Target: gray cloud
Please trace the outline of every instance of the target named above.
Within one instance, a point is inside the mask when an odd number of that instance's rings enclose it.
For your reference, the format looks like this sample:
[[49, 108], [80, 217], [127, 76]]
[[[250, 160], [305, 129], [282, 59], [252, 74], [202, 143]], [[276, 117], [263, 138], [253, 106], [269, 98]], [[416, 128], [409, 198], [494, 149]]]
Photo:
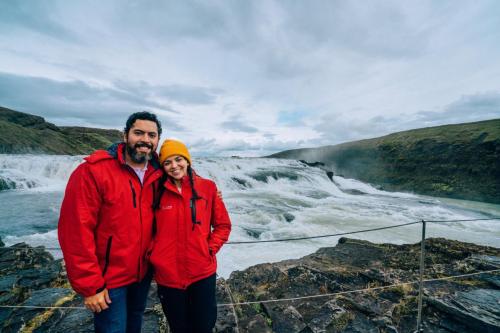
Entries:
[[143, 38], [150, 36], [152, 40], [159, 38], [170, 43], [176, 43], [188, 40], [210, 41], [227, 49], [240, 49], [257, 37], [256, 30], [261, 29], [258, 19], [264, 14], [260, 5], [254, 2], [202, 1], [198, 0], [190, 1], [153, 1], [121, 2], [116, 2], [113, 9], [116, 14], [111, 23], [120, 28], [126, 27], [131, 36]]
[[236, 132], [255, 133], [259, 131], [256, 127], [251, 126], [242, 121], [236, 117], [234, 117], [229, 120], [221, 123], [221, 126], [225, 129]]
[[321, 138], [310, 142], [315, 145], [325, 145], [376, 137], [389, 134], [395, 132], [419, 128], [458, 123], [471, 122], [490, 119], [500, 118], [500, 92], [487, 92], [463, 96], [459, 99], [443, 107], [441, 111], [421, 111], [414, 114], [401, 114], [397, 116], [378, 116], [365, 119], [358, 119], [354, 121], [345, 117], [344, 115], [334, 115], [332, 114], [323, 116], [320, 123], [314, 127], [321, 134]]
[[[249, 143], [243, 140], [234, 140], [229, 143], [218, 143], [214, 137], [210, 139], [206, 139], [195, 141], [190, 145], [190, 149], [195, 156], [234, 156], [232, 155], [241, 156], [266, 156], [272, 154], [272, 153], [297, 147], [297, 142], [286, 142], [278, 140], [271, 140], [264, 143]], [[298, 142], [299, 146], [303, 144], [303, 142]]]
[[431, 33], [429, 29], [414, 29], [407, 13], [410, 9], [406, 6], [398, 6], [396, 2], [379, 3], [375, 6], [367, 6], [363, 4], [339, 0], [322, 2], [317, 1], [307, 2], [296, 2], [287, 4], [287, 11], [289, 15], [288, 25], [300, 38], [304, 47], [317, 47], [323, 45], [339, 46], [356, 52], [364, 56], [374, 56], [388, 58], [412, 57], [421, 53]]
[[486, 92], [469, 95], [466, 95], [444, 107], [444, 111], [421, 111], [416, 114], [415, 122], [428, 125], [438, 125], [450, 123], [472, 122], [487, 119], [500, 118], [500, 92]]
[[[425, 49], [432, 32], [432, 26], [416, 29], [408, 15], [413, 8], [395, 3], [372, 6], [359, 5], [355, 2], [335, 1], [282, 2], [275, 1], [225, 2], [214, 1], [210, 2], [200, 1], [164, 2], [158, 1], [126, 2], [115, 3], [113, 16], [110, 22], [117, 29], [125, 30], [128, 37], [140, 40], [150, 40], [145, 44], [153, 48], [159, 40], [175, 45], [190, 40], [212, 43], [229, 53], [253, 59], [253, 63], [258, 64], [261, 73], [271, 79], [286, 79], [328, 70], [325, 62], [341, 57], [346, 53], [356, 54], [364, 58], [384, 58], [389, 59], [413, 57], [420, 55]], [[311, 62], [311, 57], [318, 58]]]
[[80, 39], [71, 31], [58, 22], [56, 5], [47, 1], [0, 1], [0, 32], [9, 33], [19, 29], [24, 29], [33, 31], [40, 34], [44, 34], [50, 37], [68, 42], [75, 42]]
[[384, 134], [388, 134], [390, 123], [385, 117], [380, 116], [369, 119], [358, 119], [354, 121], [339, 114], [330, 114], [322, 117], [321, 120], [314, 128], [322, 137], [311, 141], [310, 144], [317, 146], [322, 145], [338, 144], [338, 143], [375, 137]]
[[[498, 117], [498, 92], [471, 94], [471, 92], [498, 91], [500, 48], [497, 43], [499, 32], [498, 4], [493, 1], [457, 5], [452, 1], [415, 1], [407, 3], [391, 0], [369, 6], [355, 1], [332, 0], [290, 1], [257, 0], [253, 1], [163, 1], [155, 0], [133, 1], [85, 1], [42, 0], [34, 2], [6, 1], [0, 2], [0, 105], [44, 116], [56, 124], [70, 124], [114, 126], [131, 112], [147, 109], [157, 112], [170, 127], [169, 134], [193, 140], [215, 137], [216, 141], [202, 141], [199, 145], [214, 153], [226, 154], [226, 150], [242, 154], [261, 155], [265, 151], [331, 144], [379, 136], [400, 130]], [[258, 137], [259, 144], [248, 144], [248, 137]], [[295, 138], [315, 138], [306, 142]]]
[[[93, 87], [82, 81], [71, 81], [65, 82], [52, 80], [47, 78], [20, 76], [0, 72], [0, 105], [12, 108], [19, 111], [27, 112], [43, 116], [59, 124], [70, 124], [75, 125], [81, 122], [103, 126], [117, 126], [117, 119], [125, 119], [129, 114], [140, 110], [149, 109], [156, 111], [171, 111], [170, 107], [155, 102], [135, 95], [131, 92], [101, 87]], [[168, 121], [170, 127], [182, 131], [183, 127], [177, 124], [166, 115], [162, 114], [163, 118]]]
[[191, 86], [171, 85], [152, 85], [143, 81], [136, 82], [122, 81], [115, 81], [114, 84], [117, 88], [135, 96], [141, 96], [141, 98], [161, 97], [181, 104], [190, 105], [207, 105], [212, 104], [215, 102], [217, 95], [223, 92], [221, 89], [208, 88]]

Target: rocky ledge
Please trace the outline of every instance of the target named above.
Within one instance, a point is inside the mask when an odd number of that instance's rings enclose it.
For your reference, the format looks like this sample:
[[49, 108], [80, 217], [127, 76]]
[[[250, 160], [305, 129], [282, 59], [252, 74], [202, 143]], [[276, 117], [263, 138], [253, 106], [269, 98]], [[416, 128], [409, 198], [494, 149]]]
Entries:
[[[417, 280], [419, 267], [419, 244], [404, 245], [376, 244], [360, 240], [342, 238], [336, 247], [323, 248], [312, 254], [297, 260], [288, 260], [272, 264], [262, 264], [232, 273], [229, 279], [217, 279], [217, 292], [219, 310], [216, 332], [244, 332], [414, 332], [416, 325], [418, 284], [400, 284]], [[500, 275], [490, 273], [459, 278], [427, 282], [424, 289], [423, 326], [425, 332], [500, 332]], [[73, 293], [66, 282], [64, 266], [61, 260], [55, 260], [42, 248], [33, 248], [22, 243], [6, 248], [0, 240], [0, 305], [82, 307], [81, 298]], [[425, 278], [432, 279], [496, 269], [500, 269], [500, 249], [444, 239], [429, 239], [426, 243], [427, 256]], [[77, 308], [42, 309], [34, 308], [0, 308], [0, 332], [92, 332], [92, 316], [88, 310]], [[143, 332], [169, 332], [153, 287], [150, 291]], [[326, 294], [341, 293], [336, 295], [285, 301], [265, 302], [269, 300]], [[256, 302], [248, 305], [227, 306], [223, 304], [249, 301]], [[351, 293], [349, 291], [368, 288], [369, 290]]]

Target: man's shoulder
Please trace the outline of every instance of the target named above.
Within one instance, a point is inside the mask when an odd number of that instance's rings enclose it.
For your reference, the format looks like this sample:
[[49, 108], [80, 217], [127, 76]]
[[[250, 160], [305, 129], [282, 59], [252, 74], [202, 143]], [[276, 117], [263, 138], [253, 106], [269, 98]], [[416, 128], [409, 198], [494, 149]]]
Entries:
[[119, 168], [119, 164], [116, 159], [105, 156], [105, 151], [96, 151], [83, 159], [85, 160], [73, 171], [72, 175], [76, 177], [85, 177], [90, 176], [99, 178], [100, 175], [104, 175], [110, 172], [116, 172], [117, 168]]
[[96, 151], [95, 151], [90, 155], [84, 158], [85, 161], [89, 164], [95, 164], [104, 160], [106, 160], [113, 159], [113, 158], [110, 153], [106, 150], [98, 150]]
[[102, 161], [113, 160], [117, 160], [120, 145], [119, 143], [115, 143], [105, 150], [97, 150], [88, 156], [84, 158], [85, 161], [90, 164], [94, 164], [98, 163]]

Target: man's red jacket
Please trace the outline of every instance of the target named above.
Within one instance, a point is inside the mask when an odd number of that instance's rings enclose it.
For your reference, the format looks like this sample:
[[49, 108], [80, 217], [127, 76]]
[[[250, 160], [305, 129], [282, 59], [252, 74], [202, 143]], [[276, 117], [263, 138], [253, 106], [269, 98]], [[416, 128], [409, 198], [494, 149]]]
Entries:
[[153, 203], [157, 181], [162, 173], [156, 160], [150, 161], [142, 185], [134, 170], [125, 164], [124, 154], [125, 144], [111, 146], [109, 151], [100, 150], [85, 158], [86, 162], [82, 163], [72, 174], [68, 182], [59, 218], [58, 235], [64, 258], [69, 281], [76, 292], [86, 297], [94, 295], [106, 288], [115, 288], [139, 281], [145, 276], [148, 266], [145, 259], [152, 237]]

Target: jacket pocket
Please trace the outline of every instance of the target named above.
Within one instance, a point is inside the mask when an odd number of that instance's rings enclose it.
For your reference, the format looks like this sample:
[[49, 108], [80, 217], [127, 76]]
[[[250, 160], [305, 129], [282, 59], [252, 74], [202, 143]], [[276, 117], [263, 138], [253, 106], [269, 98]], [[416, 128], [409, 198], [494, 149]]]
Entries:
[[103, 277], [104, 277], [107, 271], [109, 264], [110, 255], [112, 243], [112, 237], [111, 235], [108, 239], [106, 248], [105, 261], [104, 267], [102, 273]]
[[201, 242], [203, 242], [203, 253], [206, 258], [209, 259], [210, 263], [213, 263], [214, 259], [213, 254], [211, 252], [207, 242], [206, 239], [201, 239]]
[[208, 249], [211, 262], [213, 263], [217, 260], [216, 259], [214, 252], [213, 254], [210, 248]]

